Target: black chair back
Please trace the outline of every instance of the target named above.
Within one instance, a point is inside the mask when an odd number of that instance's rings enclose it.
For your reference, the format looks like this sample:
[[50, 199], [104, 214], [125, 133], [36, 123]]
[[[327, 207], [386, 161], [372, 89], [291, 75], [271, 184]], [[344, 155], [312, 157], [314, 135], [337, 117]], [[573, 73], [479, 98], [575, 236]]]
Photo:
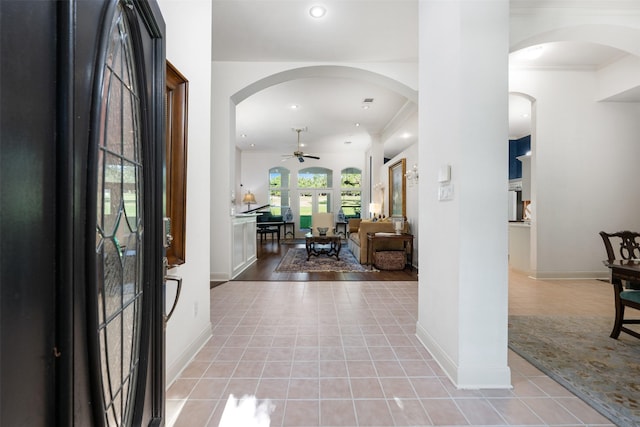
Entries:
[[[610, 263], [618, 259], [628, 260], [633, 259], [640, 260], [640, 244], [636, 239], [640, 238], [640, 232], [623, 231], [612, 233], [607, 233], [603, 231], [599, 233], [603, 240], [607, 254], [607, 259]], [[612, 239], [620, 239], [618, 246], [620, 258], [617, 257], [612, 243]]]

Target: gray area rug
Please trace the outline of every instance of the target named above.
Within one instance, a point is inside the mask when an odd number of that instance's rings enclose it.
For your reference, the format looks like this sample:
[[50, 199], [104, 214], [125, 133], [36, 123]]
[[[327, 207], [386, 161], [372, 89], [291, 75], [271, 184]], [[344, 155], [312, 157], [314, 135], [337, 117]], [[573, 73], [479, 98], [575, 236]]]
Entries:
[[339, 254], [340, 259], [338, 261], [335, 256], [329, 257], [325, 255], [313, 256], [307, 262], [307, 253], [305, 248], [290, 248], [274, 271], [279, 272], [368, 272], [377, 270], [370, 270], [367, 266], [361, 265], [347, 248], [344, 245]]
[[550, 377], [558, 382], [617, 425], [624, 427], [640, 427], [640, 340], [623, 333], [618, 341], [609, 337], [614, 318], [598, 317], [537, 316], [509, 316], [509, 347]]

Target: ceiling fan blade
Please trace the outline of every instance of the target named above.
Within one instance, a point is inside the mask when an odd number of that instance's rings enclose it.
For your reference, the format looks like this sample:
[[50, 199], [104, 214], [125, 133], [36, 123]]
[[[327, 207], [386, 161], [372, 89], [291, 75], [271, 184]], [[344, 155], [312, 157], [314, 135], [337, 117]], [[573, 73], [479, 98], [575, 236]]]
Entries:
[[320, 157], [311, 155], [303, 155], [303, 157], [314, 159], [318, 159], [319, 161]]

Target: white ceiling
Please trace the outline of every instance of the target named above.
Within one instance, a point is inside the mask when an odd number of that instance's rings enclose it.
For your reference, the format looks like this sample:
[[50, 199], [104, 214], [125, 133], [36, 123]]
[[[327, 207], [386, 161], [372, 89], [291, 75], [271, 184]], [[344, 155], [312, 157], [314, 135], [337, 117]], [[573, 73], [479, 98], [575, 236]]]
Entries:
[[[212, 57], [214, 61], [274, 61], [323, 63], [376, 62], [404, 62], [417, 63], [418, 37], [418, 0], [330, 0], [319, 2], [328, 10], [324, 18], [312, 19], [308, 9], [317, 2], [302, 0], [213, 0], [213, 38]], [[249, 97], [238, 105], [236, 113], [238, 147], [243, 150], [274, 151], [284, 154], [291, 153], [296, 147], [296, 128], [308, 128], [300, 136], [306, 153], [356, 150], [360, 152], [370, 144], [370, 134], [384, 134], [385, 157], [392, 157], [417, 140], [418, 125], [416, 113], [401, 125], [393, 121], [401, 110], [406, 113], [409, 102], [404, 96], [377, 85], [352, 79], [306, 78], [278, 84]], [[530, 60], [521, 50], [510, 55], [510, 67], [598, 69], [619, 59], [626, 53], [607, 47], [583, 42], [563, 42], [544, 45], [539, 58]], [[510, 137], [515, 138], [530, 133], [530, 117], [522, 117], [525, 112], [530, 113], [530, 103], [523, 98], [510, 96]], [[374, 98], [368, 110], [363, 109], [364, 98]], [[292, 104], [300, 107], [293, 111]]]

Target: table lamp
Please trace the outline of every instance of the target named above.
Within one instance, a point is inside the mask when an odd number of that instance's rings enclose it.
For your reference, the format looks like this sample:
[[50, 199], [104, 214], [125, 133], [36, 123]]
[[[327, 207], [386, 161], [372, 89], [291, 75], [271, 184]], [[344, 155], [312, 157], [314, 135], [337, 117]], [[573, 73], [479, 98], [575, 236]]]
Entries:
[[395, 234], [402, 234], [404, 226], [404, 219], [402, 218], [392, 218], [392, 219], [394, 226]]
[[242, 202], [247, 204], [247, 211], [250, 210], [250, 204], [257, 204], [257, 202], [254, 194], [249, 191], [244, 195]]
[[370, 215], [374, 218], [376, 218], [376, 213], [381, 209], [380, 204], [376, 203], [370, 203], [369, 205], [369, 209]]

